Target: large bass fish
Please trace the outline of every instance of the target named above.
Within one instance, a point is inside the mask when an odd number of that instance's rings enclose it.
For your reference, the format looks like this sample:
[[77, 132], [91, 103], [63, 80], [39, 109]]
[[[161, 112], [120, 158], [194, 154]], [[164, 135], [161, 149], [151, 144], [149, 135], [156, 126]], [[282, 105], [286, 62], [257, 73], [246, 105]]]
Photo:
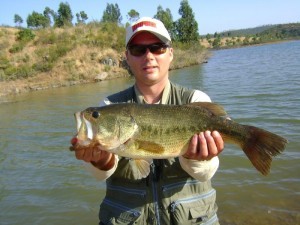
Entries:
[[212, 131], [216, 130], [220, 133], [224, 141], [234, 143], [241, 147], [256, 169], [264, 175], [269, 174], [272, 158], [284, 151], [287, 140], [282, 137], [268, 131], [253, 126], [243, 125], [231, 120], [226, 119], [226, 113], [221, 106], [213, 103], [201, 102], [184, 105], [154, 105], [125, 103], [108, 105], [103, 107], [91, 107], [81, 112], [75, 114], [78, 133], [71, 141], [72, 145], [70, 149], [75, 151], [82, 148], [91, 148], [98, 146], [103, 150], [125, 157], [136, 159], [137, 167], [141, 174], [141, 177], [146, 177], [150, 171], [149, 164], [144, 162], [154, 159], [162, 159], [176, 157], [185, 154], [191, 138], [195, 133], [199, 133], [208, 130]]

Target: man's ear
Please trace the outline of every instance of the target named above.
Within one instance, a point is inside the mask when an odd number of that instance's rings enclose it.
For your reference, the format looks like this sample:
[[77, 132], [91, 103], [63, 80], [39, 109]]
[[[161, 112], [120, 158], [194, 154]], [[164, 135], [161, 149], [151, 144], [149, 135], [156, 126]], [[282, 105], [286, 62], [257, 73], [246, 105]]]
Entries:
[[125, 54], [127, 64], [129, 67], [130, 69], [130, 62], [129, 51], [127, 50], [126, 49]]

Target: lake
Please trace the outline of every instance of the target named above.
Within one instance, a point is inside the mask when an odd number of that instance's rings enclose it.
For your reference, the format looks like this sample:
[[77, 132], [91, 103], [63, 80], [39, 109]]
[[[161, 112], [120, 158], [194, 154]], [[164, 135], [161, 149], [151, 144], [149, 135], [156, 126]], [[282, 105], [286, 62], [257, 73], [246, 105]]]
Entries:
[[[300, 74], [300, 40], [266, 45], [214, 51], [208, 63], [170, 72], [170, 80], [188, 87], [199, 89], [207, 93], [213, 101], [222, 104], [231, 118], [241, 123], [257, 126], [278, 134], [288, 139], [289, 143], [284, 153], [273, 160], [271, 172], [267, 177], [256, 171], [242, 151], [229, 143], [220, 156], [220, 167], [212, 181], [217, 193], [218, 214], [221, 224], [229, 225], [253, 225], [270, 224], [291, 225], [300, 224]], [[96, 106], [105, 96], [123, 89], [133, 84], [133, 79], [118, 79], [98, 83], [40, 91], [2, 98], [0, 105], [0, 221], [0, 225], [17, 224], [29, 225], [92, 224], [97, 224], [99, 205], [105, 193], [105, 184], [94, 177], [86, 167], [84, 162], [75, 159], [73, 152], [68, 151], [70, 138], [75, 134], [76, 127], [73, 113], [89, 106]]]

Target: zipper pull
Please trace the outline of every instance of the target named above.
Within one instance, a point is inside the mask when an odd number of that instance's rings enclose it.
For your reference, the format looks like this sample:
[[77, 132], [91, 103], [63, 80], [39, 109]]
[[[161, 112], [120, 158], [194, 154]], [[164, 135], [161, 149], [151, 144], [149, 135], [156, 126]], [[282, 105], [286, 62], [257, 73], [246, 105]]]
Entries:
[[153, 176], [153, 180], [156, 181], [158, 181], [158, 177], [156, 169], [156, 165], [154, 164], [155, 163], [151, 164], [151, 171]]
[[176, 203], [174, 202], [173, 201], [170, 205], [170, 210], [173, 214], [175, 211], [176, 207]]

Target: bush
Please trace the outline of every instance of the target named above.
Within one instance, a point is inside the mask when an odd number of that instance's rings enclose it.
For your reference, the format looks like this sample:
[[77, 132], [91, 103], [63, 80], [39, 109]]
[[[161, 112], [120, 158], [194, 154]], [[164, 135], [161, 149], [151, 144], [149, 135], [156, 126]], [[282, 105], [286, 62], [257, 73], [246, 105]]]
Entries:
[[81, 42], [82, 43], [88, 46], [97, 47], [104, 49], [105, 48], [111, 48], [120, 52], [123, 52], [125, 49], [125, 39], [124, 41], [125, 34], [125, 30], [123, 27], [119, 27], [116, 23], [98, 23], [94, 22], [87, 25], [86, 32]]
[[3, 81], [7, 80], [6, 79], [6, 77], [3, 69], [0, 69], [0, 82]]
[[55, 62], [60, 58], [64, 56], [71, 50], [73, 49], [72, 44], [64, 43], [66, 42], [60, 42], [62, 43], [57, 43], [57, 45], [50, 46], [49, 48], [40, 49], [37, 51], [36, 52], [37, 56], [40, 58], [39, 62], [38, 62], [33, 65], [33, 69], [40, 72], [46, 72], [51, 71], [54, 66]]
[[44, 30], [40, 30], [38, 36], [37, 40], [35, 41], [35, 45], [41, 44], [44, 45], [54, 44], [57, 40], [57, 36], [54, 31], [53, 29], [49, 32], [50, 31], [46, 29]]
[[1, 56], [0, 59], [0, 69], [5, 69], [10, 66], [10, 63], [8, 58], [4, 56]]
[[24, 41], [26, 42], [34, 39], [35, 35], [32, 31], [31, 29], [23, 29], [19, 31], [17, 35], [17, 40], [20, 41]]
[[4, 71], [6, 81], [7, 80], [14, 80], [23, 78], [27, 78], [34, 75], [35, 73], [35, 72], [31, 66], [27, 65], [22, 65], [24, 66], [16, 67], [10, 67], [12, 66], [7, 67]]
[[51, 71], [54, 65], [52, 62], [37, 62], [39, 63], [35, 63], [32, 68], [36, 71], [39, 72], [46, 72]]
[[0, 43], [0, 52], [3, 52], [8, 48], [9, 44], [8, 40], [2, 40]]
[[16, 53], [22, 51], [26, 44], [24, 43], [26, 42], [20, 41], [22, 42], [18, 42], [13, 45], [9, 50], [10, 53]]
[[22, 29], [17, 33], [17, 37], [16, 40], [19, 41], [15, 43], [9, 50], [10, 53], [16, 53], [22, 51], [24, 47], [25, 47], [27, 42], [34, 39], [35, 35], [30, 29]]

